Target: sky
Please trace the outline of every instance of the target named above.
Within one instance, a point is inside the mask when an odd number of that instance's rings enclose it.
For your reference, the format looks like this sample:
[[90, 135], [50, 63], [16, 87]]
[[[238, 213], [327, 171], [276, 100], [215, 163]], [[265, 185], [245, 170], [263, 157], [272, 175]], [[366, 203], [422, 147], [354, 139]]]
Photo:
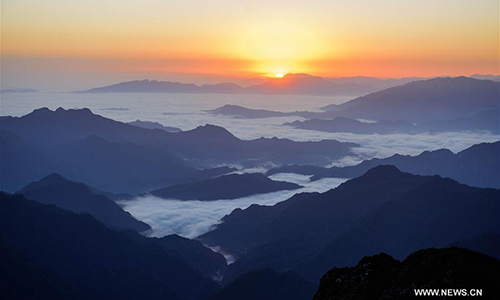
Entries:
[[174, 80], [183, 82], [210, 83], [241, 80], [261, 76], [274, 76], [279, 73], [309, 73], [314, 75], [333, 77], [356, 76], [394, 77], [488, 74], [499, 75], [499, 0], [383, 0], [311, 0], [307, 1], [281, 0], [270, 1], [224, 0], [92, 0], [78, 1], [56, 0], [1, 0], [1, 78], [3, 87], [26, 87], [57, 90], [85, 88], [138, 79]]

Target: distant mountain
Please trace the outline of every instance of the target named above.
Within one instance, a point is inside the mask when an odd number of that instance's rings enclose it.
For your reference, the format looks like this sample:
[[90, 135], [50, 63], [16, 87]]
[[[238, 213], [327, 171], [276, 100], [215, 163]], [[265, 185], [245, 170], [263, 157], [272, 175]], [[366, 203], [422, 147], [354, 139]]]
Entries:
[[8, 88], [6, 89], [0, 89], [0, 93], [33, 93], [38, 92], [38, 90], [25, 88]]
[[282, 78], [274, 78], [262, 84], [246, 87], [245, 92], [249, 93], [266, 94], [290, 94], [313, 95], [325, 96], [328, 95], [357, 95], [373, 91], [373, 88], [351, 82], [338, 83], [327, 79], [306, 74], [287, 74]]
[[[7, 273], [1, 272], [0, 295], [16, 295], [16, 299], [47, 299], [54, 295], [69, 295], [63, 299], [154, 299], [191, 300], [202, 299], [214, 294], [219, 288], [217, 284], [190, 267], [181, 259], [170, 254], [154, 243], [142, 243], [134, 241], [105, 227], [89, 214], [77, 214], [49, 205], [45, 205], [28, 200], [21, 195], [10, 195], [0, 192], [0, 240], [9, 247], [10, 257], [18, 257], [16, 262], [4, 263], [5, 255], [1, 256], [3, 272], [6, 267]], [[36, 296], [32, 297], [32, 292], [36, 290]], [[4, 274], [12, 274], [7, 278]], [[17, 269], [20, 264], [23, 268]]]
[[231, 116], [238, 118], [253, 119], [296, 116], [305, 118], [310, 120], [285, 123], [284, 125], [307, 130], [312, 130], [328, 132], [346, 132], [358, 134], [387, 134], [398, 133], [413, 134], [427, 132], [489, 131], [495, 134], [500, 134], [500, 124], [499, 109], [486, 110], [469, 117], [442, 120], [425, 122], [417, 125], [410, 122], [399, 120], [381, 120], [377, 122], [362, 122], [358, 120], [344, 117], [335, 117], [339, 114], [334, 110], [322, 112], [299, 111], [291, 112], [283, 112], [258, 109], [252, 109], [236, 105], [226, 105], [212, 110], [205, 110], [209, 114]]
[[205, 200], [234, 199], [248, 196], [256, 194], [260, 194], [286, 190], [293, 190], [301, 188], [301, 186], [293, 183], [272, 180], [262, 174], [256, 173], [249, 173], [245, 174], [234, 174], [226, 175], [213, 179], [172, 186], [165, 188], [152, 191], [151, 194], [163, 198], [169, 199], [192, 200]]
[[130, 122], [128, 124], [139, 127], [149, 129], [159, 129], [174, 133], [182, 131], [180, 128], [168, 126], [164, 126], [161, 124], [157, 122], [153, 122], [137, 120], [136, 121]]
[[254, 271], [237, 278], [226, 286], [215, 295], [209, 298], [208, 300], [261, 300], [308, 300], [312, 298], [317, 288], [315, 285], [303, 279], [298, 275], [291, 273], [279, 273], [270, 269]]
[[254, 119], [259, 118], [282, 117], [291, 115], [288, 113], [258, 109], [251, 109], [244, 107], [236, 105], [224, 105], [224, 106], [211, 110], [207, 110], [208, 113], [218, 115], [226, 115], [238, 117], [243, 118]]
[[381, 159], [371, 159], [354, 166], [323, 168], [315, 166], [304, 166], [292, 165], [280, 167], [270, 170], [265, 174], [269, 176], [278, 173], [294, 173], [306, 175], [312, 175], [311, 180], [317, 180], [328, 177], [341, 178], [352, 178], [360, 176], [372, 168], [381, 165], [393, 165], [405, 172], [422, 175], [438, 175], [450, 178], [471, 186], [500, 188], [500, 170], [498, 167], [500, 164], [500, 141], [492, 143], [483, 143], [472, 146], [456, 154], [447, 149], [443, 149], [432, 151], [425, 151], [416, 156], [402, 155], [397, 154], [387, 158]]
[[235, 93], [242, 92], [243, 88], [235, 84], [230, 83], [226, 83], [211, 85], [204, 85], [200, 86], [193, 84], [175, 82], [151, 80], [138, 80], [136, 81], [132, 81], [120, 83], [108, 86], [100, 87], [82, 91], [78, 91], [77, 93], [152, 93]]
[[105, 196], [94, 193], [91, 189], [84, 184], [78, 182], [70, 181], [57, 174], [52, 174], [38, 181], [29, 184], [18, 192], [27, 198], [45, 204], [51, 204], [76, 213], [89, 213], [108, 227], [123, 230], [127, 229], [140, 232], [150, 229], [149, 225], [136, 219], [126, 212], [113, 201]]
[[[409, 255], [402, 263], [383, 253], [361, 259], [355, 267], [345, 268], [334, 268], [323, 276], [318, 290], [313, 300], [355, 299], [362, 300], [379, 299], [383, 300], [420, 298], [415, 295], [415, 289], [436, 289], [439, 294], [442, 290], [453, 289], [458, 290], [460, 296], [470, 296], [465, 298], [475, 298], [474, 295], [467, 295], [473, 289], [480, 289], [484, 298], [491, 299], [496, 299], [500, 297], [500, 261], [486, 255], [464, 249], [456, 248], [434, 249], [433, 248], [418, 251]], [[446, 294], [434, 298], [447, 298]]]
[[388, 120], [399, 119], [416, 123], [431, 121], [468, 117], [485, 110], [498, 109], [500, 94], [500, 83], [487, 80], [480, 80], [464, 77], [438, 78], [428, 80], [411, 82], [400, 86], [394, 87], [360, 97], [336, 106], [333, 108], [336, 115], [350, 118], [374, 120], [376, 121], [384, 119]]
[[475, 237], [465, 240], [456, 241], [451, 243], [450, 246], [455, 246], [468, 249], [489, 255], [498, 259], [500, 259], [500, 234], [497, 232], [487, 232]]
[[319, 96], [340, 95], [359, 95], [384, 89], [416, 80], [421, 78], [382, 79], [367, 77], [333, 78], [327, 78], [309, 75], [310, 74], [287, 74], [282, 78], [251, 78], [242, 82], [243, 87], [233, 83], [225, 83], [208, 85], [197, 85], [190, 83], [184, 83], [164, 81], [148, 80], [141, 80], [125, 82], [107, 86], [95, 88], [77, 92], [80, 93], [125, 93], [129, 92], [144, 93], [199, 93], [248, 94], [315, 95]]
[[235, 105], [225, 105], [212, 110], [206, 110], [206, 112], [211, 114], [218, 115], [223, 115], [237, 117], [237, 118], [254, 119], [267, 118], [278, 117], [297, 116], [307, 118], [328, 118], [327, 113], [319, 112], [300, 111], [290, 112], [284, 112], [274, 111], [259, 109], [252, 109], [241, 106]]
[[343, 117], [337, 117], [330, 120], [322, 120], [316, 119], [286, 123], [283, 125], [308, 130], [312, 130], [328, 132], [345, 132], [359, 134], [382, 134], [405, 133], [417, 133], [418, 131], [417, 127], [413, 124], [409, 122], [399, 120], [393, 121], [387, 120], [383, 120], [373, 123], [368, 123]]
[[371, 77], [361, 76], [357, 76], [355, 77], [342, 77], [324, 78], [330, 81], [341, 84], [345, 84], [347, 83], [352, 84], [356, 84], [364, 86], [370, 89], [369, 93], [405, 84], [413, 81], [424, 80], [429, 78], [417, 77], [395, 78], [386, 78], [388, 79]]
[[364, 256], [382, 252], [401, 258], [421, 248], [446, 246], [455, 240], [470, 238], [486, 232], [500, 230], [500, 219], [496, 218], [500, 211], [500, 190], [474, 188], [437, 176], [420, 176], [402, 172], [392, 166], [377, 166], [360, 177], [348, 181], [325, 193], [303, 193], [272, 206], [253, 205], [244, 210], [238, 209], [224, 217], [216, 229], [198, 237], [202, 242], [210, 246], [217, 246], [240, 257], [229, 268], [223, 281], [227, 282], [247, 272], [264, 268], [274, 268], [278, 270], [294, 270], [307, 279], [314, 282], [332, 266], [349, 266]]
[[[2, 161], [18, 161], [19, 165], [9, 164], [0, 164], [1, 175], [8, 179], [2, 181], [0, 185], [6, 191], [16, 191], [28, 183], [55, 172], [69, 179], [83, 182], [100, 190], [117, 193], [140, 193], [176, 184], [205, 179], [206, 173], [196, 169], [209, 168], [214, 165], [223, 165], [235, 163], [245, 166], [253, 166], [269, 162], [280, 164], [294, 162], [302, 164], [327, 164], [334, 160], [347, 155], [353, 155], [351, 148], [359, 146], [354, 143], [344, 143], [333, 140], [327, 140], [316, 142], [297, 142], [285, 139], [265, 138], [254, 140], [240, 140], [223, 128], [211, 125], [201, 126], [195, 129], [176, 133], [141, 128], [102, 117], [94, 114], [89, 109], [73, 110], [58, 109], [53, 112], [45, 108], [37, 110], [23, 117], [0, 117], [0, 125], [2, 129], [2, 138], [16, 140], [16, 143], [2, 143]], [[41, 158], [34, 160], [29, 157], [36, 153]], [[34, 162], [33, 166], [26, 164], [28, 160]], [[22, 147], [23, 151], [18, 151], [16, 147]]]

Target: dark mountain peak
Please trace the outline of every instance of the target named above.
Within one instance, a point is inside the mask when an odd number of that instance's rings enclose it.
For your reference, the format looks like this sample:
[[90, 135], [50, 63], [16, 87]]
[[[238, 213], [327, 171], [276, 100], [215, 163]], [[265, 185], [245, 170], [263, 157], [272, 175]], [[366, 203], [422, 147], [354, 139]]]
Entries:
[[54, 205], [64, 209], [79, 213], [88, 213], [109, 227], [113, 228], [138, 231], [144, 231], [150, 229], [149, 225], [135, 219], [121, 208], [113, 201], [104, 195], [95, 193], [92, 188], [80, 182], [71, 181], [56, 173], [53, 173], [38, 181], [29, 184], [18, 192], [28, 198], [41, 203]]
[[41, 107], [43, 108], [34, 109], [30, 114], [27, 115], [36, 114], [41, 114], [45, 113], [52, 112], [49, 108], [45, 107]]
[[38, 181], [38, 183], [43, 184], [51, 184], [64, 182], [68, 182], [70, 180], [68, 180], [61, 175], [57, 173], [53, 173], [45, 177]]
[[24, 195], [28, 195], [33, 192], [37, 192], [37, 190], [43, 189], [52, 186], [57, 186], [61, 189], [64, 185], [68, 189], [68, 186], [72, 186], [73, 189], [78, 188], [78, 191], [83, 192], [81, 189], [84, 188], [86, 193], [92, 191], [85, 185], [81, 183], [68, 180], [61, 175], [57, 173], [53, 173], [43, 178], [38, 181], [33, 182], [29, 184], [18, 192], [19, 193]]
[[94, 115], [94, 113], [88, 108], [67, 109], [60, 107], [53, 111], [57, 114], [63, 114], [80, 115], [84, 116], [85, 115]]
[[450, 150], [445, 148], [441, 148], [443, 149], [439, 149], [431, 151], [427, 150], [423, 152], [419, 155], [416, 157], [428, 156], [430, 155], [435, 156], [444, 157], [456, 155]]
[[30, 113], [22, 117], [23, 118], [37, 120], [44, 119], [42, 120], [48, 119], [53, 122], [57, 118], [71, 118], [84, 119], [90, 117], [98, 117], [98, 115], [94, 114], [91, 110], [87, 108], [75, 109], [65, 109], [60, 107], [53, 111], [46, 107], [42, 108], [36, 109]]
[[367, 171], [362, 177], [366, 178], [373, 177], [388, 178], [392, 178], [400, 176], [407, 173], [405, 173], [401, 172], [398, 168], [393, 165], [379, 165]]
[[181, 134], [186, 134], [195, 135], [200, 138], [207, 139], [219, 139], [223, 140], [230, 139], [237, 139], [235, 136], [226, 129], [222, 127], [214, 125], [208, 124], [205, 125], [196, 127], [195, 129], [187, 131]]

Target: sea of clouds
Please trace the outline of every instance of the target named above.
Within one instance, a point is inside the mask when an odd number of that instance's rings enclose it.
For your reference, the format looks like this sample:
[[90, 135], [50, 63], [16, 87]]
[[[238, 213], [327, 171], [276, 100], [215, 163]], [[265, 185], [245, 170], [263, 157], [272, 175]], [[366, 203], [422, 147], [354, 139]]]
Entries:
[[[39, 93], [16, 93], [2, 95], [2, 104], [0, 108], [0, 115], [22, 116], [42, 107], [53, 109], [60, 107], [67, 109], [74, 108], [89, 108], [95, 113], [118, 121], [129, 122], [137, 120], [157, 122], [166, 126], [172, 126], [188, 130], [207, 124], [222, 126], [241, 139], [250, 139], [279, 137], [299, 141], [317, 141], [325, 139], [334, 139], [345, 142], [355, 142], [361, 146], [353, 149], [353, 155], [332, 162], [329, 166], [344, 166], [357, 164], [365, 159], [387, 157], [395, 154], [416, 155], [424, 151], [445, 148], [458, 152], [478, 143], [499, 141], [500, 136], [485, 132], [465, 132], [408, 134], [370, 135], [343, 133], [331, 133], [298, 129], [282, 124], [303, 119], [299, 117], [286, 117], [259, 119], [234, 118], [229, 116], [216, 116], [204, 112], [227, 104], [239, 105], [255, 109], [264, 109], [278, 111], [319, 111], [320, 107], [333, 103], [338, 104], [351, 99], [347, 97], [279, 96], [259, 95], [182, 94], [117, 93], [105, 94], [86, 94], [41, 92]], [[329, 178], [310, 183], [308, 177], [294, 174], [276, 174], [273, 179], [299, 183], [306, 187], [298, 191], [287, 191], [258, 195], [231, 200], [205, 201], [182, 201], [161, 199], [150, 195], [141, 196], [129, 201], [122, 201], [121, 205], [135, 217], [151, 225], [152, 229], [149, 234], [153, 236], [162, 236], [175, 233], [187, 237], [193, 238], [208, 231], [224, 217], [236, 208], [246, 208], [252, 204], [273, 205], [289, 198], [297, 192], [323, 192], [339, 185], [344, 179]], [[246, 169], [238, 172], [265, 172], [274, 165], [264, 165], [251, 169]]]
[[282, 191], [256, 195], [230, 200], [200, 201], [192, 201], [168, 200], [149, 195], [139, 196], [132, 200], [120, 201], [119, 204], [136, 218], [150, 225], [153, 229], [146, 234], [150, 236], [160, 237], [171, 234], [178, 234], [185, 237], [194, 238], [212, 229], [214, 225], [217, 225], [224, 216], [231, 213], [234, 209], [239, 208], [244, 209], [253, 204], [266, 205], [273, 205], [277, 203], [288, 199], [297, 193], [308, 192], [324, 192], [336, 187], [347, 179], [331, 178], [327, 178], [313, 182], [309, 182], [309, 176], [295, 174], [283, 173], [274, 175], [269, 178], [275, 180], [293, 182], [305, 187], [294, 191]]

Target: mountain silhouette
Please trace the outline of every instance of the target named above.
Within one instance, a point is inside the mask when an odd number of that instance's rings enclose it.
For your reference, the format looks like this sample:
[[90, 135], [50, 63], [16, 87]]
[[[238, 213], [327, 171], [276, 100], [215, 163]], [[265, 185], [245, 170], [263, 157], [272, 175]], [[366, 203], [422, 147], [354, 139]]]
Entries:
[[164, 126], [158, 122], [154, 122], [137, 120], [132, 122], [126, 123], [128, 124], [139, 127], [149, 129], [159, 129], [164, 130], [168, 132], [172, 132], [173, 133], [182, 131], [180, 128], [168, 126]]
[[393, 166], [379, 166], [370, 170], [362, 176], [348, 181], [325, 193], [303, 193], [272, 206], [252, 205], [245, 210], [237, 209], [223, 218], [221, 223], [213, 230], [199, 237], [202, 242], [211, 246], [218, 246], [240, 257], [229, 268], [223, 281], [227, 282], [249, 271], [272, 267], [278, 270], [295, 270], [313, 283], [332, 266], [347, 266], [355, 264], [361, 257], [383, 251], [400, 259], [421, 248], [445, 246], [454, 241], [479, 235], [485, 232], [500, 230], [500, 222], [496, 216], [500, 211], [500, 190], [474, 188], [437, 176], [420, 176], [402, 172]]
[[[0, 165], [2, 175], [9, 179], [1, 183], [1, 188], [7, 191], [16, 191], [28, 183], [50, 174], [56, 172], [72, 180], [77, 180], [103, 191], [118, 193], [141, 193], [175, 184], [206, 179], [206, 172], [199, 172], [202, 169], [235, 163], [245, 166], [254, 166], [270, 162], [278, 164], [286, 164], [292, 161], [302, 164], [325, 164], [332, 160], [351, 154], [351, 148], [358, 146], [354, 143], [344, 143], [333, 140], [325, 140], [317, 142], [297, 142], [285, 139], [271, 138], [263, 138], [255, 140], [241, 140], [222, 127], [211, 125], [200, 126], [195, 129], [172, 134], [163, 130], [141, 128], [95, 115], [89, 109], [65, 110], [60, 108], [55, 111], [43, 108], [22, 117], [0, 117], [0, 124], [2, 128], [2, 139], [15, 139], [17, 143], [2, 143], [2, 161], [16, 161], [20, 163], [19, 168]], [[22, 162], [32, 154], [46, 159], [34, 160], [32, 170]], [[14, 149], [19, 144], [23, 144], [23, 152]], [[4, 132], [8, 133], [4, 138]]]
[[262, 174], [256, 173], [247, 173], [245, 174], [234, 174], [226, 175], [213, 179], [178, 185], [152, 191], [151, 194], [163, 198], [169, 199], [192, 200], [205, 200], [234, 199], [244, 197], [256, 194], [260, 194], [286, 190], [292, 190], [301, 188], [301, 186], [293, 183], [272, 180]]
[[393, 121], [389, 120], [383, 120], [373, 123], [368, 123], [343, 117], [337, 117], [330, 120], [315, 119], [302, 121], [296, 121], [283, 124], [286, 126], [290, 126], [301, 129], [329, 132], [345, 132], [359, 134], [382, 134], [405, 133], [415, 133], [419, 132], [418, 127], [409, 122], [398, 120]]
[[455, 78], [437, 78], [412, 82], [399, 86], [372, 93], [333, 107], [334, 115], [357, 119], [380, 120], [391, 120], [395, 118], [416, 123], [449, 119], [469, 117], [482, 111], [499, 108], [498, 100], [500, 96], [500, 83], [487, 80], [480, 80], [464, 77]]
[[498, 166], [500, 163], [500, 141], [492, 143], [483, 143], [474, 145], [456, 154], [447, 149], [443, 149], [432, 151], [425, 151], [416, 156], [402, 155], [397, 154], [387, 158], [379, 159], [378, 158], [367, 160], [355, 166], [323, 168], [315, 166], [305, 166], [291, 165], [275, 168], [270, 170], [265, 174], [269, 176], [278, 173], [294, 173], [306, 175], [312, 175], [311, 180], [317, 180], [328, 177], [345, 178], [352, 178], [357, 177], [374, 167], [380, 165], [393, 165], [403, 171], [421, 175], [438, 175], [450, 178], [472, 186], [500, 188], [500, 170]]
[[259, 78], [256, 80], [250, 80], [245, 83], [246, 88], [233, 83], [228, 83], [197, 85], [190, 83], [183, 83], [166, 81], [148, 80], [139, 80], [120, 83], [76, 92], [79, 93], [210, 93], [233, 94], [249, 94], [314, 95], [320, 96], [337, 95], [358, 95], [383, 89], [418, 79], [418, 78], [395, 79], [383, 80], [375, 78], [360, 77], [342, 78], [326, 78], [314, 76], [307, 74], [287, 74], [282, 78]]
[[107, 86], [89, 89], [90, 90], [78, 91], [76, 93], [130, 93], [128, 92], [137, 93], [223, 93], [221, 94], [230, 93], [238, 93], [243, 91], [243, 88], [233, 83], [226, 83], [211, 85], [204, 85], [200, 86], [190, 83], [185, 83], [151, 80], [139, 80], [135, 81], [124, 82]]
[[[32, 299], [31, 295], [39, 282], [44, 288], [36, 290], [38, 299], [47, 299], [51, 295], [64, 293], [70, 295], [69, 299], [183, 299], [203, 299], [215, 293], [220, 288], [217, 284], [189, 266], [180, 258], [168, 253], [155, 243], [144, 243], [136, 242], [104, 226], [89, 214], [76, 214], [51, 205], [46, 205], [25, 199], [22, 195], [11, 195], [0, 192], [0, 227], [2, 244], [7, 244], [12, 255], [17, 256], [24, 268], [23, 272], [28, 273], [29, 277], [5, 277], [2, 272], [3, 281], [0, 287], [3, 296], [7, 290], [8, 295], [20, 295], [19, 298]], [[10, 264], [14, 269], [7, 269], [11, 274], [20, 270]], [[43, 282], [51, 280], [52, 285], [45, 286]], [[26, 281], [32, 277], [34, 281]]]
[[415, 289], [450, 289], [465, 290], [468, 294], [471, 289], [481, 289], [483, 298], [494, 299], [500, 297], [500, 289], [498, 285], [500, 278], [500, 261], [489, 256], [465, 249], [455, 248], [435, 249], [431, 248], [417, 251], [401, 262], [384, 253], [362, 258], [356, 266], [348, 268], [334, 268], [323, 276], [318, 290], [313, 299], [314, 300], [357, 299], [361, 300], [376, 299], [415, 299]]
[[150, 226], [143, 222], [137, 220], [126, 212], [113, 201], [103, 195], [96, 194], [88, 187], [84, 184], [78, 182], [70, 181], [57, 174], [52, 174], [40, 180], [32, 183], [21, 189], [18, 193], [23, 195], [27, 198], [45, 204], [51, 204], [76, 213], [89, 213], [105, 225], [111, 228], [126, 230], [143, 231], [150, 229]]

